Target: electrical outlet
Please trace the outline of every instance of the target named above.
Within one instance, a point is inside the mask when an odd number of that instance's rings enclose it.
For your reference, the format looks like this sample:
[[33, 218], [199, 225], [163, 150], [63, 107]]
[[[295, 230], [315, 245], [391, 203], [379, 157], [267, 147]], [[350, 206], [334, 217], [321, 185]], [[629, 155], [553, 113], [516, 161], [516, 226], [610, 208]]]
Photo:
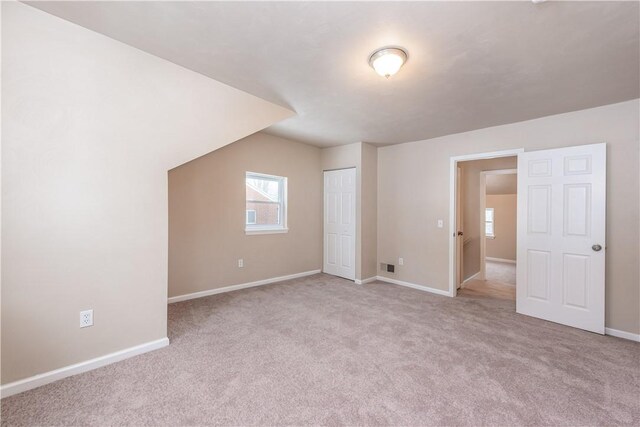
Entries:
[[93, 310], [91, 309], [89, 310], [85, 310], [80, 312], [80, 328], [88, 327], [93, 326]]
[[239, 268], [243, 268], [244, 267], [244, 263], [243, 259], [238, 259], [238, 266]]
[[441, 219], [440, 218], [437, 222], [438, 229], [439, 228], [443, 228], [444, 224], [443, 220]]
[[401, 266], [404, 265], [404, 260], [403, 258], [399, 258], [398, 264]]

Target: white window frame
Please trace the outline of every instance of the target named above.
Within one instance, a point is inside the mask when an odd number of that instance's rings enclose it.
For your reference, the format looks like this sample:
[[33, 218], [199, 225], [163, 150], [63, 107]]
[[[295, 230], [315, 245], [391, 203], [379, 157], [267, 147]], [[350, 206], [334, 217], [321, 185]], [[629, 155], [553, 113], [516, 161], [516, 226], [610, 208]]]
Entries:
[[[279, 208], [281, 215], [281, 224], [275, 225], [269, 225], [247, 224], [246, 215], [245, 216], [245, 234], [250, 235], [267, 234], [288, 233], [287, 220], [287, 199], [288, 195], [287, 188], [287, 178], [280, 176], [246, 171], [245, 176], [245, 192], [246, 190], [246, 179], [251, 178], [276, 181], [280, 183], [279, 188]], [[246, 194], [245, 197], [245, 212], [247, 211], [246, 206]]]
[[[256, 210], [252, 209], [246, 209], [246, 219], [245, 224], [250, 225], [256, 224], [257, 218], [257, 214]], [[249, 213], [252, 212], [253, 212], [254, 216], [254, 221], [252, 222], [249, 221]]]
[[[485, 210], [484, 214], [485, 218], [484, 224], [485, 222], [485, 234], [486, 238], [491, 239], [495, 239], [495, 212], [494, 208], [486, 208], [485, 206]], [[493, 223], [492, 224], [492, 234], [486, 233], [486, 224], [489, 222]], [[493, 218], [489, 221], [487, 218], [486, 212], [488, 211], [491, 210], [492, 214], [491, 217]]]

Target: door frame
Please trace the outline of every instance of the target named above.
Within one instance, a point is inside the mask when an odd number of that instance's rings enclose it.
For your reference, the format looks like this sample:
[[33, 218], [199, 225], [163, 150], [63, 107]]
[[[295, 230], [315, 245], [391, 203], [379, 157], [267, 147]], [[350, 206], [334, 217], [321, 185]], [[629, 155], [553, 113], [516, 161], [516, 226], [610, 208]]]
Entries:
[[448, 296], [455, 297], [457, 293], [456, 284], [456, 270], [457, 266], [456, 257], [456, 251], [457, 247], [456, 238], [456, 201], [457, 187], [459, 183], [457, 179], [457, 167], [458, 162], [516, 156], [520, 153], [525, 152], [524, 148], [518, 148], [499, 151], [463, 155], [450, 157], [450, 174], [449, 197], [450, 201], [449, 206], [449, 287]]
[[[493, 170], [481, 171], [480, 176], [480, 250], [481, 261], [480, 266], [480, 272], [478, 276], [478, 280], [486, 280], [486, 241], [485, 220], [486, 198], [486, 179], [487, 175], [510, 175], [512, 174], [517, 175], [517, 168], [512, 169]], [[516, 225], [517, 223], [517, 211], [516, 213]]]
[[[457, 187], [455, 193], [457, 210], [455, 216], [455, 232], [464, 232], [464, 204], [462, 203], [464, 195], [461, 187]], [[456, 267], [455, 272], [456, 272], [455, 285], [456, 289], [462, 287], [464, 282], [463, 271], [464, 258], [463, 257], [463, 245], [457, 244], [455, 246]], [[456, 165], [456, 179], [460, 182], [463, 177], [463, 169], [458, 165]], [[456, 244], [458, 240], [464, 240], [463, 236], [458, 236], [456, 233]]]

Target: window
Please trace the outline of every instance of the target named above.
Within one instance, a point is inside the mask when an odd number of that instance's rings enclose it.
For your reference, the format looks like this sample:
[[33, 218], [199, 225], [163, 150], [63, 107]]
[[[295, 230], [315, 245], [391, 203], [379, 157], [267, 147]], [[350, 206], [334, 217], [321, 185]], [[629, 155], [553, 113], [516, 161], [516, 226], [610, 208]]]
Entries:
[[494, 209], [492, 208], [486, 208], [485, 213], [485, 233], [486, 237], [491, 238], [495, 238], [494, 229]]
[[247, 225], [251, 225], [256, 224], [256, 210], [246, 210], [246, 223]]
[[245, 230], [247, 234], [281, 233], [287, 232], [286, 221], [287, 178], [250, 172], [246, 172], [245, 186], [246, 190], [246, 203]]

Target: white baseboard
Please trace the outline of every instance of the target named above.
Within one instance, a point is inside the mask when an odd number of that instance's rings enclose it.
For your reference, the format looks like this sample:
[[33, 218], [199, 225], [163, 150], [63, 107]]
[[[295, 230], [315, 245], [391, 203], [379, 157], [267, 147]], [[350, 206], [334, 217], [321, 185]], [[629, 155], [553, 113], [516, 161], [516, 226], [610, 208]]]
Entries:
[[149, 342], [122, 350], [92, 359], [40, 374], [10, 383], [0, 386], [0, 396], [3, 398], [45, 385], [64, 378], [98, 368], [169, 345], [169, 339], [165, 337], [161, 339]]
[[633, 341], [638, 342], [640, 342], [640, 334], [635, 334], [628, 332], [614, 329], [610, 328], [605, 328], [605, 334], [608, 335]]
[[461, 283], [461, 288], [464, 288], [467, 283], [473, 280], [477, 279], [477, 278], [481, 273], [481, 271], [478, 272], [466, 279]]
[[436, 294], [446, 296], [450, 296], [449, 290], [444, 290], [433, 288], [427, 286], [415, 284], [394, 279], [389, 278], [382, 276], [377, 276], [377, 280], [411, 288]]
[[377, 278], [376, 276], [365, 279], [359, 280], [360, 279], [355, 279], [355, 283], [359, 285], [366, 284], [374, 281], [378, 279]]
[[266, 279], [252, 282], [234, 285], [198, 292], [176, 296], [168, 298], [168, 304], [189, 300], [237, 290], [264, 285], [287, 280], [308, 276], [320, 273], [322, 271], [318, 269], [310, 271]]
[[516, 260], [514, 260], [499, 258], [489, 257], [485, 257], [486, 262], [487, 261], [500, 262], [505, 263], [516, 264]]

